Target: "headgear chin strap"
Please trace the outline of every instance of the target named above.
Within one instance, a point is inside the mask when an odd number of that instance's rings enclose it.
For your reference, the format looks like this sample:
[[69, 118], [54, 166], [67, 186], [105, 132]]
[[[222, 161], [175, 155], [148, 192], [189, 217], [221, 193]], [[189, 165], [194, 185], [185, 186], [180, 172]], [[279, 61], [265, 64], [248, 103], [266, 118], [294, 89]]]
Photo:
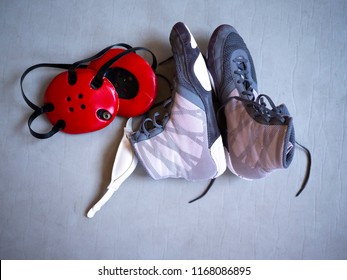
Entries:
[[[43, 63], [30, 66], [22, 75], [20, 82], [22, 95], [25, 101], [34, 111], [28, 120], [29, 129], [32, 135], [40, 139], [46, 139], [61, 131], [73, 134], [92, 132], [103, 128], [110, 124], [120, 110], [121, 99], [127, 100], [123, 105], [121, 110], [123, 116], [135, 116], [143, 113], [151, 107], [155, 99], [157, 87], [155, 73], [157, 65], [156, 58], [150, 50], [140, 47], [133, 48], [126, 44], [115, 44], [104, 49], [92, 57], [78, 61], [72, 64], [59, 64]], [[50, 83], [46, 90], [44, 97], [44, 105], [40, 107], [29, 100], [23, 91], [23, 82], [28, 73], [40, 67], [58, 68], [67, 70], [57, 75]], [[31, 128], [34, 119], [45, 113], [52, 124], [51, 131], [44, 133], [38, 133]], [[149, 52], [152, 56], [152, 67], [141, 57], [134, 53], [141, 50]], [[123, 49], [112, 49], [115, 47], [122, 47]], [[131, 100], [135, 105], [130, 107]], [[140, 65], [139, 70], [133, 70]], [[118, 94], [117, 89], [123, 94]], [[133, 110], [133, 106], [137, 108], [137, 110]], [[91, 61], [90, 66], [86, 64]]]

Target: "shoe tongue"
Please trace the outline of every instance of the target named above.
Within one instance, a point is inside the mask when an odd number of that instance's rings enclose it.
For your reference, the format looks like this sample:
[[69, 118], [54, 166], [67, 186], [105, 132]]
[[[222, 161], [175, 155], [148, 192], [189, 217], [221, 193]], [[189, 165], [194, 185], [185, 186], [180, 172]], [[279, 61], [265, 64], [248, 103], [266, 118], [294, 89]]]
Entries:
[[239, 91], [236, 89], [238, 88], [234, 88], [229, 94], [230, 95], [226, 96], [225, 95], [224, 93], [224, 97], [226, 97], [225, 99], [227, 99], [231, 97], [240, 96]]
[[[231, 97], [233, 97], [237, 96], [242, 97], [248, 99], [247, 97], [247, 96], [243, 94], [236, 88], [235, 88], [227, 95], [229, 96], [226, 96], [225, 100]], [[258, 94], [254, 88], [252, 91], [254, 97], [254, 101], [257, 98]], [[250, 98], [249, 98], [250, 101], [252, 99]]]
[[235, 88], [230, 92], [226, 90], [218, 96], [218, 102], [221, 104], [226, 105], [229, 99], [229, 98], [237, 96], [240, 96], [236, 88]]

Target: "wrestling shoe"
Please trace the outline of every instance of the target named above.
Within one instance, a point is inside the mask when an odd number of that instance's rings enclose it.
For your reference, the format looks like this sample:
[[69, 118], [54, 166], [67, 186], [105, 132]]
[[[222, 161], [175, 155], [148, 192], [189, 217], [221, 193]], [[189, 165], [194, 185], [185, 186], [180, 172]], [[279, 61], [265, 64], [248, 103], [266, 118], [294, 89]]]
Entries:
[[228, 168], [236, 175], [245, 179], [255, 179], [262, 178], [276, 169], [287, 168], [293, 159], [294, 153], [295, 138], [293, 120], [284, 104], [276, 106], [269, 96], [257, 93], [257, 79], [251, 55], [244, 41], [235, 29], [228, 25], [220, 25], [213, 33], [209, 42], [207, 54], [207, 64], [213, 88], [219, 102], [218, 121], [222, 135]]
[[215, 115], [212, 99], [212, 90], [205, 61], [193, 36], [185, 24], [179, 22], [174, 25], [170, 34], [170, 41], [176, 68], [176, 74], [171, 98], [171, 102], [162, 118], [159, 113], [154, 113], [153, 118], [147, 118], [140, 124], [139, 129], [129, 137], [138, 159], [153, 179], [173, 178], [183, 178], [194, 181], [212, 179], [222, 174], [226, 168], [226, 163], [222, 141]]

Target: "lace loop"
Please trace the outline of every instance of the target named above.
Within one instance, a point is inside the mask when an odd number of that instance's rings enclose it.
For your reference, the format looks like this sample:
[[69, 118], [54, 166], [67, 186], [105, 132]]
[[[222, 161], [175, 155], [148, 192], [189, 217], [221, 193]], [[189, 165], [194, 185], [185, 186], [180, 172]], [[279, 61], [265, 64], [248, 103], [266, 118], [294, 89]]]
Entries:
[[[168, 116], [168, 114], [165, 114], [163, 120], [161, 121], [159, 121], [160, 112], [156, 112], [153, 114], [153, 118], [151, 118], [149, 117], [144, 119], [141, 126], [141, 131], [147, 136], [145, 137], [150, 137], [151, 132], [156, 129], [162, 129], [164, 125], [165, 122], [166, 124], [166, 120]], [[150, 126], [152, 127], [149, 127]]]
[[237, 64], [238, 69], [234, 71], [234, 74], [238, 75], [239, 77], [236, 82], [239, 84], [243, 84], [245, 90], [241, 92], [242, 94], [247, 96], [251, 98], [251, 101], [255, 99], [253, 92], [252, 82], [248, 77], [249, 71], [247, 68], [247, 64], [248, 60], [245, 58], [241, 56], [240, 56], [232, 60]]

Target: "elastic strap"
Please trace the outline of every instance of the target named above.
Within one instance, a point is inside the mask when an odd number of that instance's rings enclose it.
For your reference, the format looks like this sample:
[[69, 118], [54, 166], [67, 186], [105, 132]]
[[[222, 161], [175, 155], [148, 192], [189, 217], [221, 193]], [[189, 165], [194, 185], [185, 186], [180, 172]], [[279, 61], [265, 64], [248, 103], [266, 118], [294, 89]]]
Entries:
[[[20, 82], [21, 92], [23, 97], [25, 101], [28, 105], [30, 107], [34, 110], [38, 110], [41, 108], [40, 107], [36, 105], [28, 99], [24, 92], [23, 85], [24, 80], [27, 75], [32, 71], [38, 68], [45, 67], [63, 69], [68, 69], [70, 68], [72, 64], [63, 64], [45, 63], [41, 63], [32, 66], [25, 70], [21, 77]], [[80, 66], [82, 68], [86, 68], [84, 66]]]
[[77, 75], [75, 70], [81, 66], [82, 64], [87, 63], [91, 61], [99, 58], [105, 54], [106, 52], [115, 47], [122, 47], [128, 50], [132, 48], [130, 45], [124, 43], [120, 43], [118, 44], [114, 44], [107, 47], [102, 50], [96, 54], [90, 57], [76, 62], [72, 64], [71, 65], [68, 70], [68, 82], [70, 85], [74, 85], [77, 81]]
[[146, 48], [140, 47], [135, 47], [133, 48], [127, 49], [126, 51], [122, 52], [111, 59], [109, 60], [101, 66], [91, 83], [91, 87], [95, 89], [96, 89], [100, 88], [103, 82], [103, 78], [106, 74], [108, 69], [110, 68], [112, 64], [123, 57], [132, 52], [135, 52], [141, 50], [146, 51], [150, 53], [152, 57], [152, 63], [151, 67], [155, 73], [157, 66], [157, 61], [155, 56], [153, 52]]
[[[33, 114], [29, 117], [28, 121], [28, 125], [30, 133], [35, 137], [41, 139], [46, 139], [52, 136], [65, 127], [66, 123], [62, 120], [60, 120], [55, 124], [54, 124], [52, 128], [49, 132], [45, 133], [39, 133], [33, 130], [31, 126], [34, 120], [38, 117], [43, 114], [51, 111], [54, 109], [52, 104], [47, 104], [41, 107], [38, 106], [32, 102], [28, 99], [24, 92], [23, 85], [24, 80], [27, 75], [32, 71], [38, 68], [43, 67], [55, 68], [64, 69], [69, 69], [71, 66], [71, 64], [63, 64], [45, 63], [41, 63], [32, 66], [27, 69], [22, 75], [20, 81], [21, 92], [24, 100], [28, 105], [30, 107], [34, 110]], [[87, 66], [78, 66], [84, 68]]]
[[47, 112], [49, 112], [53, 110], [53, 105], [49, 103], [38, 109], [34, 111], [34, 113], [29, 117], [28, 122], [28, 126], [31, 133], [34, 137], [41, 139], [46, 139], [53, 136], [55, 134], [60, 131], [60, 130], [65, 128], [66, 124], [64, 120], [58, 120], [56, 123], [49, 132], [45, 133], [39, 133], [35, 131], [31, 128], [31, 126], [34, 120], [41, 115]]

